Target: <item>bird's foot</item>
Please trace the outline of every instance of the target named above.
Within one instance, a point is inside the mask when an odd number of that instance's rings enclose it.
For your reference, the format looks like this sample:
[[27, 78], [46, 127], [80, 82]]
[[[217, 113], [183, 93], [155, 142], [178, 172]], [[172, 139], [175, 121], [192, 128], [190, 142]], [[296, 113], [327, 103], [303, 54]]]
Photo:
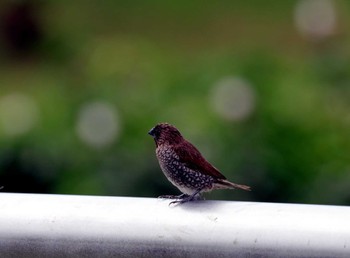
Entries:
[[186, 194], [183, 194], [179, 195], [162, 195], [157, 198], [168, 199], [182, 199], [187, 197], [190, 196]]
[[192, 195], [186, 195], [182, 198], [175, 201], [170, 202], [169, 205], [169, 206], [173, 204], [181, 204], [192, 201], [199, 200], [204, 200], [204, 199], [201, 194], [197, 193], [196, 193]]

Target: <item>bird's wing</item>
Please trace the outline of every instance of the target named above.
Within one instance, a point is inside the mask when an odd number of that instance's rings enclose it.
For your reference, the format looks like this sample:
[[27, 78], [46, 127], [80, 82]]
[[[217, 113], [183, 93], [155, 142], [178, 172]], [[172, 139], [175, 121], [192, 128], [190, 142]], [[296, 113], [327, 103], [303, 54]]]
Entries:
[[179, 144], [175, 146], [174, 146], [176, 154], [179, 156], [179, 161], [184, 163], [187, 167], [196, 171], [198, 171], [204, 174], [212, 176], [218, 179], [225, 179], [227, 178], [223, 175], [203, 157], [196, 147], [194, 146], [189, 142], [185, 140]]

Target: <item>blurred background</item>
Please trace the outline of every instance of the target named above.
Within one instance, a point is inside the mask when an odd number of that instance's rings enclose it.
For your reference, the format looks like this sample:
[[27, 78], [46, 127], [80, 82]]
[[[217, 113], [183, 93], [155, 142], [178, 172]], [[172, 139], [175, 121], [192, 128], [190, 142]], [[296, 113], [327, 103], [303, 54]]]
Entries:
[[156, 159], [154, 141], [147, 133], [157, 122], [168, 122], [174, 124], [188, 140], [195, 144], [205, 157], [234, 182], [249, 185], [253, 188], [252, 192], [222, 190], [207, 194], [205, 198], [210, 199], [350, 205], [350, 190], [350, 2], [345, 0], [296, 0], [207, 1], [193, 0], [162, 1], [158, 0], [112, 1], [18, 1], [2, 0], [0, 4], [0, 184], [5, 192], [42, 193], [154, 197], [164, 194], [178, 194], [177, 190], [163, 176]]

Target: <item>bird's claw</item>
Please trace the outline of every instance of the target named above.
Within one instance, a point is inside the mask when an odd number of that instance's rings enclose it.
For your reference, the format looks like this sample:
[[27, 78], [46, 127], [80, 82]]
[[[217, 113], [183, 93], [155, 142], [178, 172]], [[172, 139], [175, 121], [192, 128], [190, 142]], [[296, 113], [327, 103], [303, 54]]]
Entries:
[[166, 199], [182, 199], [187, 197], [189, 195], [183, 194], [179, 195], [162, 195], [157, 198]]
[[177, 204], [181, 204], [192, 201], [197, 200], [204, 200], [203, 196], [200, 194], [197, 193], [193, 195], [187, 195], [183, 194], [182, 196], [184, 197], [180, 198], [175, 198], [179, 200], [171, 201], [169, 204], [169, 206]]

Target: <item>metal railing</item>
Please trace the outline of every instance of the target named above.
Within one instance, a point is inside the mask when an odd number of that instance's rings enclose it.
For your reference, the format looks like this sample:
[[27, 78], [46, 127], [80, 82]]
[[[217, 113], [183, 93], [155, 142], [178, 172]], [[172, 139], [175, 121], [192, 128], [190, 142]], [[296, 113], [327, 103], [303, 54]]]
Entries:
[[332, 206], [218, 201], [197, 201], [169, 207], [169, 200], [146, 198], [107, 197], [62, 195], [20, 194], [0, 193], [0, 257], [203, 257], [350, 257], [350, 207]]

